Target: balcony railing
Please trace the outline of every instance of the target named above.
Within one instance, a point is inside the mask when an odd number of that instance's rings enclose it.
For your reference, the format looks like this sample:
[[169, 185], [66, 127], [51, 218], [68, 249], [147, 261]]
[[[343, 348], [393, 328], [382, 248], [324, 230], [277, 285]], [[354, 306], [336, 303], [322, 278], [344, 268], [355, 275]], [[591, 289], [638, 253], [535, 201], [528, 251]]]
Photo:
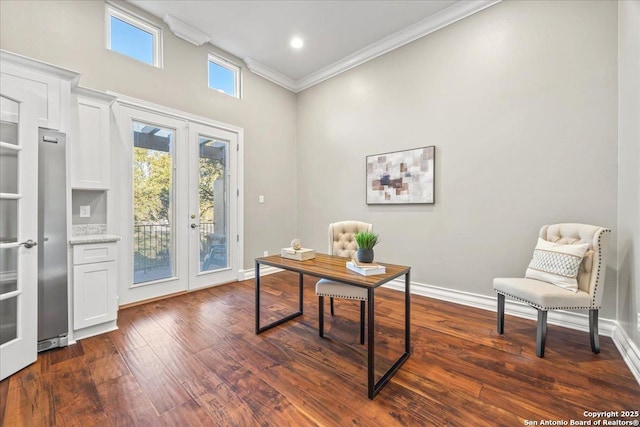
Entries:
[[[172, 273], [171, 251], [172, 245], [172, 236], [171, 225], [166, 223], [156, 224], [147, 224], [134, 224], [134, 233], [133, 237], [134, 251], [134, 282], [138, 283], [161, 278], [171, 277]], [[201, 222], [199, 226], [200, 241], [202, 245], [206, 245], [208, 236], [214, 235], [215, 230], [215, 226], [214, 222]], [[206, 255], [201, 252], [201, 259]]]

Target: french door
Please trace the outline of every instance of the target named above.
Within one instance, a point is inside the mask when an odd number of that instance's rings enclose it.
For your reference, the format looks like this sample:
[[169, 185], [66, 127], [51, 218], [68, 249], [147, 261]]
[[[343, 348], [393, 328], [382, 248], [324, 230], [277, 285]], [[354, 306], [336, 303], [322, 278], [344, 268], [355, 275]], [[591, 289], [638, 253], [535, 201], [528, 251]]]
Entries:
[[34, 362], [37, 357], [37, 306], [37, 272], [38, 268], [36, 243], [37, 229], [38, 131], [34, 95], [5, 79], [0, 78], [0, 380]]
[[122, 106], [120, 116], [122, 134], [129, 142], [132, 170], [130, 183], [132, 196], [131, 215], [131, 254], [133, 281], [121, 297], [121, 302], [133, 302], [232, 281], [237, 278], [237, 164], [237, 134], [228, 130], [152, 111], [126, 106]]

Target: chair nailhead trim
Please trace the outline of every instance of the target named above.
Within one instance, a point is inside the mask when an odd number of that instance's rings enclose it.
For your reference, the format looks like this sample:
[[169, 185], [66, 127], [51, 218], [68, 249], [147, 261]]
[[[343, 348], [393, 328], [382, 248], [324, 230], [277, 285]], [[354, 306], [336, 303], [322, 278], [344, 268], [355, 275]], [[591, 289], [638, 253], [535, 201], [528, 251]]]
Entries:
[[560, 307], [562, 306], [554, 307], [543, 307], [539, 305], [523, 299], [509, 294], [501, 291], [496, 291], [496, 293], [504, 295], [516, 300], [527, 303], [529, 305], [535, 308], [546, 311], [549, 310], [586, 310], [599, 309], [602, 307], [598, 306], [583, 307], [577, 306], [568, 306]]
[[367, 298], [363, 298], [348, 296], [331, 294], [327, 293], [316, 293], [317, 296], [329, 297], [334, 298], [349, 299], [354, 300], [367, 301]]
[[609, 229], [603, 229], [598, 235], [598, 267], [596, 273], [596, 280], [592, 300], [592, 305], [595, 305], [596, 297], [600, 279], [600, 270], [602, 266], [602, 251], [601, 240], [603, 233], [610, 232], [612, 231]]

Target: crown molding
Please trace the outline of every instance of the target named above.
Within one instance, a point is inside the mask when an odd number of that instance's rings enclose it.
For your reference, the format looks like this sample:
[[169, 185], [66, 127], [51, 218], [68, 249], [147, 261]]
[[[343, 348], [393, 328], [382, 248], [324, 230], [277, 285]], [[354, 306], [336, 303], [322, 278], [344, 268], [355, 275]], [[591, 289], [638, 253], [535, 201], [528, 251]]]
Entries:
[[201, 46], [211, 40], [211, 37], [207, 34], [200, 31], [167, 13], [163, 20], [169, 27], [169, 28], [176, 36], [197, 46]]
[[77, 86], [80, 77], [80, 73], [54, 65], [24, 56], [8, 51], [0, 49], [0, 65], [10, 64], [21, 67], [26, 67], [33, 70], [65, 80], [69, 81], [72, 87]]
[[101, 100], [110, 104], [116, 101], [117, 97], [111, 94], [93, 89], [79, 86], [76, 86], [72, 91], [72, 93]]
[[296, 81], [249, 57], [243, 58], [243, 60], [250, 71], [287, 89], [295, 93], [299, 92], [298, 86]]
[[442, 11], [393, 34], [350, 55], [320, 70], [298, 80], [294, 80], [250, 58], [245, 58], [245, 62], [251, 71], [293, 92], [297, 93], [351, 69], [377, 57], [403, 46], [429, 34], [494, 5], [502, 0], [478, 0], [476, 1], [460, 1]]

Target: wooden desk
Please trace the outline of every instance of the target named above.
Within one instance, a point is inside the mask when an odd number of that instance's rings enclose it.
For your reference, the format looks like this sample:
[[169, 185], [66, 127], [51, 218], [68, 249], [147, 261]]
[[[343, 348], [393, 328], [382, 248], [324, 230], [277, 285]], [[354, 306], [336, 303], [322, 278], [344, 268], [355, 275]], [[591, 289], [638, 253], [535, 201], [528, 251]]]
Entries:
[[[351, 271], [346, 268], [346, 258], [321, 254], [317, 254], [315, 259], [304, 261], [290, 260], [277, 255], [255, 259], [255, 333], [259, 334], [274, 327], [282, 324], [303, 314], [303, 275], [308, 275], [320, 278], [324, 278], [367, 289], [368, 293], [368, 337], [367, 341], [368, 361], [368, 399], [373, 399], [388, 382], [410, 356], [410, 267], [387, 264], [383, 264], [386, 268], [386, 273], [381, 275], [363, 276]], [[377, 383], [374, 377], [375, 368], [374, 314], [374, 292], [376, 288], [390, 281], [404, 275], [405, 277], [405, 347], [404, 352]], [[264, 326], [260, 326], [260, 265], [266, 265], [299, 273], [299, 308], [297, 312], [293, 313]]]

